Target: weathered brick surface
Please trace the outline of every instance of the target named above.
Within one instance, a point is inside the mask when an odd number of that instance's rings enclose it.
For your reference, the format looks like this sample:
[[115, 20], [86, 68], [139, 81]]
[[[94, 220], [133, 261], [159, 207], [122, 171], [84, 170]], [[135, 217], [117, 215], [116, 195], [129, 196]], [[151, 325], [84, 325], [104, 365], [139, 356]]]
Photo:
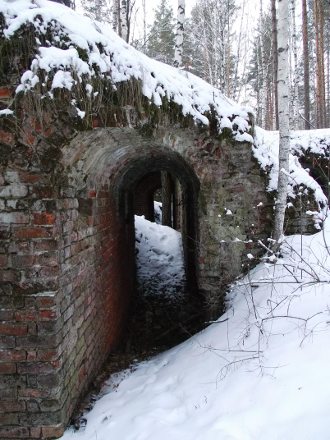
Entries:
[[[0, 375], [8, 380], [4, 397], [10, 403], [2, 421], [4, 436], [15, 438], [50, 438], [59, 436], [78, 400], [109, 354], [119, 343], [124, 332], [134, 289], [134, 207], [124, 199], [137, 181], [141, 183], [141, 193], [146, 193], [158, 185], [159, 171], [171, 171], [181, 182], [184, 204], [182, 222], [187, 270], [191, 280], [191, 288], [196, 287], [203, 293], [208, 310], [218, 310], [222, 300], [218, 290], [240, 273], [242, 265], [247, 263], [246, 254], [252, 251], [257, 257], [256, 240], [267, 236], [270, 220], [268, 213], [269, 203], [263, 189], [264, 181], [252, 159], [250, 145], [236, 145], [229, 141], [215, 141], [207, 133], [161, 128], [148, 139], [142, 138], [135, 129], [108, 128], [79, 134], [72, 142], [65, 141], [49, 158], [46, 143], [39, 149], [50, 160], [31, 159], [37, 161], [31, 174], [27, 170], [29, 147], [4, 167], [0, 197], [2, 209], [0, 220], [1, 239], [0, 276], [2, 281], [0, 335]], [[36, 138], [43, 139], [31, 117], [25, 116], [23, 137], [26, 145], [36, 145]], [[145, 175], [156, 172], [157, 179], [144, 179]], [[230, 209], [234, 216], [225, 216], [225, 209]], [[141, 196], [141, 206], [147, 202]]]
[[[60, 437], [78, 400], [102, 365], [108, 355], [120, 342], [127, 324], [134, 287], [134, 206], [132, 194], [143, 212], [150, 207], [149, 196], [157, 186], [160, 171], [170, 172], [179, 182], [183, 203], [180, 221], [183, 237], [186, 268], [190, 292], [200, 291], [208, 314], [218, 313], [222, 303], [224, 287], [251, 264], [246, 254], [251, 253], [257, 258], [262, 251], [257, 242], [269, 236], [272, 219], [272, 202], [265, 193], [266, 181], [252, 157], [251, 146], [212, 136], [207, 128], [198, 129], [186, 118], [183, 129], [173, 115], [159, 115], [157, 129], [150, 115], [142, 114], [141, 122], [132, 109], [127, 121], [127, 110], [107, 102], [98, 107], [91, 118], [94, 129], [86, 130], [72, 108], [72, 96], [67, 92], [56, 93], [53, 102], [46, 97], [41, 100], [37, 90], [30, 94], [20, 95], [15, 102], [15, 124], [10, 116], [0, 118], [0, 424], [0, 440], [19, 439], [46, 439]], [[0, 90], [0, 102], [12, 99], [15, 87], [20, 81], [16, 68], [6, 58], [7, 72]], [[24, 55], [19, 71], [29, 68]], [[142, 137], [140, 127], [146, 120], [144, 132], [148, 132], [148, 137]], [[130, 128], [135, 120], [137, 128]]]

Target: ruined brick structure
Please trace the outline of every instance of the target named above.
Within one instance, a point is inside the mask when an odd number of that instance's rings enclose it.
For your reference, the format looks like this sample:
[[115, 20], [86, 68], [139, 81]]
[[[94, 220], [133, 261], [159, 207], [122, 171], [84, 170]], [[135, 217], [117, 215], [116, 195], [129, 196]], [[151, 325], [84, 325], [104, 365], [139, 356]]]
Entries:
[[225, 287], [252, 263], [246, 256], [251, 253], [257, 259], [263, 250], [256, 243], [270, 236], [272, 223], [272, 205], [265, 191], [266, 179], [253, 157], [250, 143], [234, 141], [230, 134], [219, 136], [213, 128], [211, 115], [209, 126], [196, 126], [190, 117], [183, 117], [177, 106], [170, 103], [164, 111], [138, 96], [138, 106], [135, 91], [139, 84], [118, 85], [116, 92], [108, 92], [91, 112], [87, 122], [81, 120], [72, 109], [72, 94], [67, 90], [56, 90], [52, 99], [42, 96], [42, 89], [14, 95], [22, 72], [29, 67], [32, 37], [25, 28], [24, 39], [20, 38], [4, 51], [1, 65], [0, 110], [9, 106], [15, 110], [14, 115], [2, 116], [0, 123], [0, 439], [56, 438], [61, 435], [77, 402], [109, 354], [121, 341], [129, 318], [135, 283], [134, 239], [134, 214], [159, 187], [160, 173], [168, 173], [180, 188], [181, 211], [179, 222], [183, 237], [188, 296], [192, 301], [197, 297], [209, 316], [221, 310]]

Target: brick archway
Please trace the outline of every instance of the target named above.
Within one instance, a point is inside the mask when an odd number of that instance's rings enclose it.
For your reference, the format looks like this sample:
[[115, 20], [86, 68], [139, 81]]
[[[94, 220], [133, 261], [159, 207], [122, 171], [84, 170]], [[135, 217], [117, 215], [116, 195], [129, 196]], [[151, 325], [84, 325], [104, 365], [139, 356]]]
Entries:
[[[60, 290], [65, 293], [65, 312], [67, 317], [63, 322], [63, 340], [64, 378], [70, 398], [68, 402], [70, 413], [79, 397], [109, 354], [121, 341], [130, 312], [130, 305], [134, 295], [135, 281], [134, 191], [139, 181], [154, 173], [167, 172], [180, 182], [183, 202], [183, 220], [182, 229], [187, 288], [189, 294], [194, 295], [197, 290], [197, 278], [198, 204], [199, 182], [192, 168], [180, 154], [165, 146], [142, 139], [134, 130], [109, 129], [79, 134], [72, 143], [63, 150], [63, 168], [65, 172], [62, 189], [64, 207], [61, 214], [62, 232], [60, 242]], [[153, 191], [157, 185], [151, 178], [150, 187]], [[68, 194], [75, 205], [71, 207], [67, 199]]]
[[[203, 309], [211, 315], [218, 313], [223, 302], [224, 287], [238, 275], [248, 260], [246, 254], [252, 250], [256, 257], [261, 253], [254, 243], [268, 235], [272, 209], [263, 190], [263, 178], [253, 159], [250, 144], [240, 144], [238, 148], [229, 141], [213, 138], [198, 129], [160, 127], [147, 137], [143, 137], [138, 129], [113, 127], [79, 132], [62, 146], [50, 147], [44, 138], [40, 145], [40, 153], [31, 156], [32, 149], [23, 149], [18, 157], [14, 147], [5, 166], [5, 186], [2, 191], [2, 218], [0, 222], [0, 239], [7, 254], [2, 260], [2, 303], [4, 320], [0, 333], [6, 349], [5, 357], [0, 366], [4, 379], [13, 385], [6, 395], [11, 409], [6, 408], [7, 426], [1, 430], [8, 436], [53, 438], [61, 434], [79, 398], [111, 352], [118, 345], [129, 315], [130, 304], [134, 288], [134, 234], [132, 192], [153, 173], [166, 173], [180, 184], [184, 203], [182, 228], [189, 292], [197, 289], [203, 300]], [[160, 182], [146, 186], [151, 192]], [[234, 214], [226, 216], [227, 208]]]

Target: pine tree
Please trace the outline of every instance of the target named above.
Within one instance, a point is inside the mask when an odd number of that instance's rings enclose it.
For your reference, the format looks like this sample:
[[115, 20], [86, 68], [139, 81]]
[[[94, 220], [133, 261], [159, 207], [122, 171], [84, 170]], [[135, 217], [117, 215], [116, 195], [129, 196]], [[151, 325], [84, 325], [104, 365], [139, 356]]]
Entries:
[[155, 11], [155, 20], [153, 26], [152, 26], [148, 36], [147, 53], [150, 57], [169, 64], [173, 64], [175, 43], [174, 22], [173, 12], [172, 8], [168, 5], [167, 0], [161, 0], [161, 3]]

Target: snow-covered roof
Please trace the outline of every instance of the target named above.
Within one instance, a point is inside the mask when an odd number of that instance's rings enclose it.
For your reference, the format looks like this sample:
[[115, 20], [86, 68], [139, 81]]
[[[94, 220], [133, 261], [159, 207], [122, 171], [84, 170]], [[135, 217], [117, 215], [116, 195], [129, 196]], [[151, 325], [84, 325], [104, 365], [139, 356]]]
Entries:
[[[234, 140], [252, 142], [249, 109], [243, 108], [226, 97], [218, 90], [198, 77], [149, 58], [126, 43], [107, 25], [92, 21], [88, 18], [60, 4], [44, 0], [0, 0], [0, 11], [5, 17], [5, 38], [11, 38], [24, 24], [31, 23], [37, 32], [36, 43], [37, 49], [29, 70], [23, 73], [17, 92], [23, 92], [35, 87], [46, 74], [46, 80], [51, 79], [48, 93], [57, 88], [72, 90], [77, 83], [83, 84], [89, 96], [93, 93], [93, 77], [100, 76], [109, 80], [115, 89], [116, 84], [134, 79], [142, 81], [142, 94], [157, 106], [161, 106], [164, 98], [179, 105], [184, 116], [192, 116], [196, 123], [209, 124], [208, 115], [213, 114], [216, 120], [219, 133], [226, 128], [232, 129]], [[45, 34], [48, 29], [53, 29], [51, 40], [42, 43], [37, 37]]]

